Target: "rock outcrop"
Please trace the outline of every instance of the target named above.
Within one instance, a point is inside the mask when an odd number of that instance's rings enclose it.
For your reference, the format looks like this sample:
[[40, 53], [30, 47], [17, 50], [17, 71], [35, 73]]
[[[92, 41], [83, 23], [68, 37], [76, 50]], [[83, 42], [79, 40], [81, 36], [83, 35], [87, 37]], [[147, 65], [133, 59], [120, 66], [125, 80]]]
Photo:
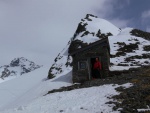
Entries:
[[0, 78], [4, 80], [5, 80], [5, 78], [18, 76], [23, 75], [23, 74], [28, 73], [32, 71], [41, 67], [40, 65], [37, 65], [33, 62], [28, 60], [23, 57], [19, 58], [15, 58], [14, 61], [13, 59], [9, 65], [1, 66], [0, 69]]

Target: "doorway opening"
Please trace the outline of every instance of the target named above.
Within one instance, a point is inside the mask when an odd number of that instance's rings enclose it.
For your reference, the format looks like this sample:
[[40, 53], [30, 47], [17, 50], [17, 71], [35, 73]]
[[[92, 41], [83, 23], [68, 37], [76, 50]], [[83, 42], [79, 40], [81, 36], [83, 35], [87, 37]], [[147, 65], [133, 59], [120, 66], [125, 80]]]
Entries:
[[90, 63], [91, 67], [90, 65], [91, 69], [91, 72], [90, 70], [91, 74], [91, 78], [94, 79], [100, 79], [101, 78], [101, 74], [100, 70], [96, 69], [94, 69], [94, 65], [96, 60], [96, 58], [98, 58], [98, 59], [101, 63], [100, 57], [95, 57], [91, 57], [93, 58], [90, 58]]

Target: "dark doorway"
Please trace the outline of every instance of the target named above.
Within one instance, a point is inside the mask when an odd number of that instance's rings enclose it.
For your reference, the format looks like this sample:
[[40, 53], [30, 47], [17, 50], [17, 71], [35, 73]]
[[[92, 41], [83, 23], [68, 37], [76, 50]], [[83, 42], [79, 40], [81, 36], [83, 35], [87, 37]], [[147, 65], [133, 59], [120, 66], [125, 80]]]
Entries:
[[90, 59], [91, 67], [91, 78], [94, 79], [100, 79], [101, 77], [100, 71], [98, 70], [94, 70], [94, 64], [96, 60], [96, 58], [98, 58], [100, 62], [100, 58], [98, 57], [94, 57]]

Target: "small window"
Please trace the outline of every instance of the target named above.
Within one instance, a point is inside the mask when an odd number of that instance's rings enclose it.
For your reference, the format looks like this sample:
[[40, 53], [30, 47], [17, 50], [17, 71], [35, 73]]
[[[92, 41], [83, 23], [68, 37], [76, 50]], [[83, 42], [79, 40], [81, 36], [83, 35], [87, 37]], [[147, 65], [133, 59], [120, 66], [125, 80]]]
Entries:
[[81, 61], [77, 64], [79, 64], [78, 68], [79, 67], [78, 69], [86, 69], [86, 61]]

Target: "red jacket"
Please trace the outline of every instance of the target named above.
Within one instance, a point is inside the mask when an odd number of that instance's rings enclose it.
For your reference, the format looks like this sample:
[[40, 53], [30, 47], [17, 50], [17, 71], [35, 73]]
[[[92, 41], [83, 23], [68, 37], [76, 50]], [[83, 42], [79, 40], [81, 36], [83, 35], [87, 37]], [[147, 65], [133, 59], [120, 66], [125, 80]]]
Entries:
[[101, 68], [101, 63], [98, 61], [97, 60], [94, 64], [94, 67], [92, 68], [96, 69], [100, 69], [101, 71], [102, 66]]

